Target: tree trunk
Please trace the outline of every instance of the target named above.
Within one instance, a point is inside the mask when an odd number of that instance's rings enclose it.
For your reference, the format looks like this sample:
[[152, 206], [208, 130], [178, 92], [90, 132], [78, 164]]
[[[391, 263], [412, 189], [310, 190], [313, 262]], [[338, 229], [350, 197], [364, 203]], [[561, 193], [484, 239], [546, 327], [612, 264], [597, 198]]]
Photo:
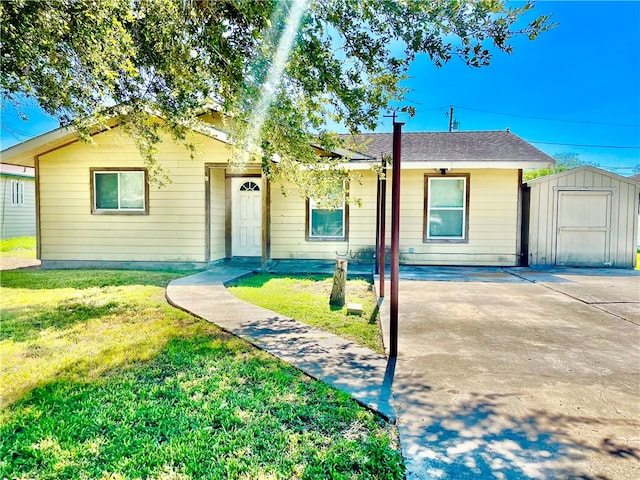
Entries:
[[347, 260], [336, 260], [336, 264], [334, 274], [332, 291], [331, 293], [329, 302], [331, 306], [343, 307], [345, 305], [346, 287], [347, 267], [348, 263]]

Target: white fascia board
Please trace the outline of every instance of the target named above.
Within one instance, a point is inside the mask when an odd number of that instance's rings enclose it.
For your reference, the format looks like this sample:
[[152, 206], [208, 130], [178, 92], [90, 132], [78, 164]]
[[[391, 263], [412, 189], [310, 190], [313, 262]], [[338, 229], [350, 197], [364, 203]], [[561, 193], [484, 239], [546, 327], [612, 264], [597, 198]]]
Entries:
[[[512, 161], [489, 161], [485, 162], [479, 161], [455, 162], [425, 162], [407, 161], [401, 163], [403, 170], [423, 170], [434, 169], [438, 170], [443, 169], [454, 170], [487, 169], [531, 169], [550, 168], [553, 164], [550, 162], [538, 162], [534, 161], [526, 162], [520, 161], [516, 162]], [[379, 162], [361, 161], [356, 162], [351, 162], [342, 164], [343, 167], [350, 170], [365, 170], [370, 169], [372, 165], [379, 165]]]
[[209, 125], [203, 124], [201, 125], [193, 126], [193, 130], [204, 135], [218, 140], [224, 143], [232, 145], [232, 143], [227, 132], [221, 130]]
[[9, 164], [30, 167], [35, 167], [35, 157], [39, 152], [48, 150], [47, 146], [53, 146], [61, 140], [77, 133], [74, 127], [61, 127], [8, 148], [0, 152], [0, 162]]
[[[72, 127], [61, 127], [10, 147], [0, 152], [0, 162], [8, 164], [26, 167], [35, 167], [35, 156], [54, 147], [59, 146], [62, 142], [61, 141], [73, 136], [77, 136], [77, 130]], [[193, 129], [193, 130], [204, 135], [218, 140], [227, 144], [232, 144], [227, 133], [214, 127], [205, 125], [199, 126]]]
[[0, 175], [5, 176], [11, 176], [29, 178], [34, 178], [35, 174], [35, 169], [30, 167], [14, 165], [4, 163], [0, 163]]

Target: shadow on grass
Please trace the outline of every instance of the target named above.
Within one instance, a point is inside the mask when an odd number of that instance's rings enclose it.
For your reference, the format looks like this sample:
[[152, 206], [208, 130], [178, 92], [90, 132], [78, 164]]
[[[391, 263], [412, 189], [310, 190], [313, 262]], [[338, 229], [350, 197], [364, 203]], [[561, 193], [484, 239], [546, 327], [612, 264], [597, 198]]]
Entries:
[[9, 409], [0, 428], [1, 444], [0, 477], [54, 478], [116, 474], [128, 478], [155, 478], [168, 476], [167, 469], [189, 478], [265, 478], [277, 472], [279, 478], [292, 478], [301, 473], [303, 478], [334, 478], [333, 474], [346, 477], [353, 471], [362, 472], [363, 478], [402, 479], [402, 458], [390, 446], [381, 426], [373, 415], [367, 414], [351, 399], [319, 382], [312, 381], [295, 369], [222, 334], [171, 339], [153, 359], [128, 370], [114, 370], [97, 381], [87, 382], [59, 379], [36, 389]]
[[147, 271], [125, 270], [32, 270], [24, 271], [3, 271], [0, 280], [1, 287], [39, 290], [44, 289], [58, 289], [62, 288], [85, 289], [95, 287], [137, 285], [150, 285], [164, 287], [172, 280], [198, 272], [195, 271]]
[[125, 311], [117, 302], [110, 302], [100, 305], [93, 305], [73, 300], [69, 300], [58, 304], [54, 307], [35, 309], [31, 307], [14, 308], [4, 309], [2, 315], [2, 324], [0, 328], [0, 340], [11, 340], [17, 342], [23, 342], [38, 338], [40, 332], [51, 328], [59, 330], [70, 327], [77, 323], [100, 318]]
[[380, 308], [382, 304], [383, 299], [378, 299], [372, 312], [369, 318], [369, 324], [374, 325], [378, 323], [379, 319], [379, 314]]
[[[225, 284], [225, 287], [241, 287], [260, 288], [273, 279], [279, 279], [284, 278], [302, 280], [310, 280], [316, 282], [323, 282], [333, 278], [333, 275], [329, 274], [293, 274], [271, 273], [255, 273], [234, 280]], [[347, 275], [347, 281], [362, 280], [372, 284], [371, 276], [361, 275]]]
[[286, 275], [278, 273], [277, 274], [271, 273], [254, 273], [234, 280], [225, 284], [226, 288], [233, 287], [262, 288], [270, 281], [274, 279], [283, 279], [308, 280], [316, 282], [322, 282], [332, 277], [331, 275], [321, 274], [296, 274]]

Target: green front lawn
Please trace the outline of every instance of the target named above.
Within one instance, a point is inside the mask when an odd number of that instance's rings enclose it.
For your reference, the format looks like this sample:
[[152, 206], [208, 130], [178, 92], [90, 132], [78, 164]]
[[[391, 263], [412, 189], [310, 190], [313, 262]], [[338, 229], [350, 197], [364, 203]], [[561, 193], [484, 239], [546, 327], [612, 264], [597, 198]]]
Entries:
[[404, 469], [392, 428], [344, 394], [310, 379], [295, 369], [204, 322], [167, 305], [163, 287], [178, 274], [165, 272], [88, 271], [8, 271], [2, 273], [0, 293], [3, 303], [0, 342], [0, 478], [188, 479], [193, 478], [272, 479], [402, 478]]
[[241, 299], [279, 313], [368, 347], [383, 354], [382, 337], [377, 314], [377, 301], [370, 282], [363, 279], [348, 279], [346, 287], [346, 302], [361, 303], [364, 311], [361, 316], [347, 315], [346, 308], [333, 308], [328, 304], [334, 277], [326, 275], [285, 276], [266, 274], [257, 274], [239, 280], [227, 288], [231, 293]]

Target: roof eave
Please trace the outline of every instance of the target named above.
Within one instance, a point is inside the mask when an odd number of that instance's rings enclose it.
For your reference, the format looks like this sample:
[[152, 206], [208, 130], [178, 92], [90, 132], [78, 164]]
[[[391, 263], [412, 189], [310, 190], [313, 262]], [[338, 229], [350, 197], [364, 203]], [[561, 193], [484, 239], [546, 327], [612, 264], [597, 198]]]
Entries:
[[10, 147], [0, 152], [0, 161], [3, 163], [27, 167], [35, 167], [35, 152], [47, 150], [61, 143], [73, 136], [77, 136], [77, 131], [72, 127], [61, 127]]
[[[346, 159], [350, 161], [370, 161], [375, 160], [374, 157], [355, 151], [345, 148], [340, 147], [336, 147], [326, 153], [332, 154], [332, 155]], [[315, 143], [312, 143], [311, 146], [321, 151], [326, 151], [323, 147]]]
[[[552, 162], [530, 160], [532, 161], [498, 161], [491, 160], [487, 161], [406, 161], [401, 163], [403, 170], [425, 170], [432, 169], [465, 170], [488, 169], [532, 169], [549, 168], [553, 166]], [[344, 164], [344, 168], [351, 170], [363, 170], [370, 169], [374, 161], [351, 161]]]
[[[26, 167], [35, 167], [35, 158], [36, 156], [65, 144], [68, 142], [77, 140], [80, 136], [74, 127], [69, 126], [67, 127], [61, 127], [38, 136], [8, 148], [0, 152], [0, 161], [3, 163]], [[203, 124], [194, 126], [192, 131], [217, 140], [227, 144], [231, 144], [228, 133], [210, 125]], [[111, 128], [117, 125], [110, 125]]]
[[629, 177], [625, 177], [615, 173], [590, 165], [579, 165], [581, 166], [574, 167], [564, 171], [535, 178], [525, 182], [528, 186], [529, 185], [545, 182], [551, 179], [559, 178], [575, 174], [575, 172], [583, 170], [588, 170], [594, 173], [616, 179], [621, 181], [640, 185], [640, 182], [636, 181]]

